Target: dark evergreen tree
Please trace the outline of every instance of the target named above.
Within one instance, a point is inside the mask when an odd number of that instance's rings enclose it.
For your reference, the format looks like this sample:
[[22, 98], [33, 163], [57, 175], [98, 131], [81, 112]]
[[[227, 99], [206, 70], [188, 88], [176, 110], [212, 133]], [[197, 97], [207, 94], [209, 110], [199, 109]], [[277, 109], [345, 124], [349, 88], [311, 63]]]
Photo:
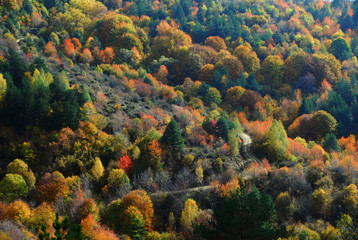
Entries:
[[346, 80], [342, 80], [338, 83], [337, 88], [337, 93], [343, 98], [345, 102], [349, 105], [351, 104], [354, 98], [354, 94], [350, 85]]
[[[346, 5], [345, 7], [342, 11], [342, 13], [340, 17], [339, 18], [338, 23], [339, 23], [342, 30], [343, 31], [345, 31], [349, 29], [354, 29], [354, 21], [352, 16], [348, 14], [347, 15], [348, 9], [348, 8]], [[335, 2], [334, 0], [331, 5]], [[339, 0], [336, 2], [341, 1]]]
[[198, 90], [197, 94], [200, 96], [204, 97], [207, 93], [210, 87], [210, 85], [209, 85], [204, 82], [202, 82], [202, 83]]
[[35, 69], [41, 70], [41, 69], [45, 71], [46, 73], [48, 70], [48, 68], [47, 67], [44, 59], [40, 57], [38, 57], [34, 59], [33, 63], [29, 66], [29, 70], [30, 72], [34, 72]]
[[206, 117], [202, 124], [202, 127], [207, 133], [212, 134], [215, 132], [215, 129], [213, 128], [211, 119], [208, 117]]
[[354, 0], [352, 5], [353, 13], [353, 20], [356, 25], [358, 22], [358, 0]]
[[10, 48], [8, 52], [7, 57], [8, 61], [4, 64], [6, 65], [1, 67], [3, 68], [2, 72], [9, 72], [15, 85], [19, 87], [22, 81], [23, 74], [27, 71], [27, 67], [20, 55], [14, 50]]
[[40, 86], [35, 90], [33, 94], [34, 98], [34, 104], [33, 111], [34, 109], [34, 114], [33, 114], [37, 121], [37, 125], [45, 127], [47, 127], [48, 123], [48, 118], [50, 106], [50, 90], [48, 86], [47, 86], [41, 85], [43, 86]]
[[323, 146], [326, 151], [328, 152], [333, 151], [337, 151], [337, 152], [341, 151], [340, 147], [339, 147], [337, 139], [335, 135], [331, 133], [328, 133], [325, 137]]
[[41, 231], [37, 237], [41, 240], [84, 240], [85, 236], [81, 233], [81, 226], [79, 225], [71, 226], [71, 224], [68, 217], [66, 216], [60, 223], [58, 213], [56, 213], [56, 218], [53, 224], [53, 226], [55, 230], [55, 237], [50, 237], [50, 235], [47, 231], [45, 225], [41, 225]]
[[214, 209], [214, 215], [215, 221], [213, 225], [213, 229], [201, 229], [200, 233], [204, 239], [238, 239], [242, 240], [259, 239], [274, 239], [277, 232], [274, 225], [276, 216], [276, 213], [273, 202], [270, 196], [266, 194], [261, 194], [255, 186], [251, 189], [244, 184], [229, 196], [225, 196], [220, 202], [219, 206]]
[[332, 13], [330, 9], [327, 5], [324, 5], [321, 9], [320, 11], [319, 9], [319, 16], [318, 16], [320, 21], [322, 21], [327, 17], [331, 17]]
[[229, 120], [227, 116], [224, 115], [220, 117], [217, 123], [217, 135], [222, 138], [226, 141], [228, 141], [228, 135], [231, 129], [234, 127], [232, 122]]
[[129, 14], [131, 15], [138, 16], [139, 14], [139, 8], [136, 2], [133, 2], [133, 4], [130, 8]]
[[349, 58], [351, 58], [352, 54], [351, 53], [351, 49], [346, 40], [342, 38], [338, 38], [334, 40], [333, 40], [329, 49], [329, 52], [332, 53], [335, 57], [341, 61], [343, 61]]
[[260, 85], [259, 84], [256, 80], [255, 74], [254, 73], [250, 73], [247, 79], [247, 83], [245, 87], [246, 88], [250, 90], [256, 91], [259, 92], [262, 90], [262, 86]]
[[358, 38], [356, 37], [354, 37], [351, 41], [351, 49], [354, 51], [358, 46]]
[[200, 6], [197, 13], [197, 19], [201, 25], [202, 23], [203, 25], [205, 18], [205, 12], [203, 8], [201, 7], [203, 6]]
[[175, 120], [172, 120], [168, 125], [166, 128], [164, 133], [161, 139], [160, 140], [161, 144], [168, 147], [170, 151], [171, 150], [175, 152], [174, 153], [182, 152], [183, 150], [184, 145], [184, 141], [181, 134], [177, 124]]
[[60, 10], [64, 10], [64, 4], [70, 1], [68, 0], [42, 0], [43, 3], [47, 9], [50, 9], [54, 7], [55, 8]]
[[174, 17], [180, 21], [180, 22], [184, 20], [185, 16], [185, 14], [181, 5], [180, 4], [176, 4], [174, 7], [174, 13], [175, 13]]
[[188, 0], [180, 0], [180, 4], [182, 8], [185, 15], [186, 16], [188, 16], [190, 14], [191, 2]]
[[148, 232], [145, 225], [145, 220], [144, 222], [143, 217], [140, 213], [138, 209], [133, 209], [133, 206], [131, 209], [135, 211], [128, 211], [127, 209], [126, 219], [124, 222], [123, 227], [124, 231], [134, 240], [146, 240], [145, 236], [146, 236]]
[[206, 33], [204, 29], [200, 23], [196, 22], [195, 25], [192, 26], [191, 33], [192, 38], [193, 42], [198, 43], [203, 43], [206, 38]]
[[[213, 82], [212, 86], [218, 89], [222, 93], [227, 91], [227, 89], [234, 85], [231, 79], [230, 75], [227, 70], [223, 67], [222, 68], [215, 70], [213, 77]], [[223, 76], [225, 76], [226, 80], [225, 82], [222, 82]]]
[[272, 37], [275, 41], [277, 44], [282, 44], [284, 40], [283, 39], [282, 34], [279, 33], [279, 31], [276, 31], [273, 35]]
[[80, 119], [80, 109], [84, 103], [91, 100], [88, 93], [88, 88], [82, 88], [81, 92], [76, 89], [67, 89], [65, 85], [60, 82], [58, 78], [55, 78], [53, 83], [50, 86], [51, 93], [51, 97], [50, 104], [52, 111], [48, 118], [48, 130], [57, 130], [68, 126], [72, 128], [76, 128]]
[[309, 114], [316, 110], [315, 105], [315, 104], [317, 100], [317, 97], [312, 97], [314, 98], [303, 98], [301, 106], [299, 110], [300, 115], [305, 114]]
[[[350, 106], [345, 101], [342, 96], [334, 91], [330, 91], [328, 97], [328, 99], [320, 104], [319, 108], [328, 112], [336, 119], [338, 123], [338, 127], [339, 135], [344, 136], [348, 136], [352, 130], [356, 127], [355, 126], [353, 119], [352, 110]], [[349, 99], [351, 94], [349, 93], [349, 89], [345, 88], [346, 85], [343, 82], [340, 88], [337, 88], [342, 92], [347, 94], [346, 98]]]
[[140, 16], [145, 15], [149, 16], [153, 15], [150, 13], [152, 12], [151, 10], [151, 6], [148, 1], [144, 0], [139, 0], [138, 3], [138, 15]]
[[22, 119], [21, 120], [22, 112], [26, 109], [23, 109], [24, 105], [23, 101], [23, 97], [20, 89], [13, 83], [12, 79], [9, 74], [7, 77], [7, 91], [5, 100], [6, 106], [4, 110], [3, 114], [8, 120], [10, 122], [15, 126], [19, 127], [23, 125], [24, 123]]
[[33, 8], [29, 0], [25, 0], [23, 4], [23, 8], [26, 13], [31, 14], [32, 14], [33, 10]]
[[342, 8], [343, 4], [342, 5], [342, 0], [333, 0], [331, 3], [331, 7], [334, 8]]
[[153, 86], [153, 84], [151, 80], [146, 76], [145, 77], [143, 81], [145, 83], [150, 84], [148, 85]]
[[74, 30], [73, 37], [76, 38], [83, 44], [85, 43], [85, 40], [83, 34], [80, 30], [76, 30], [75, 32]]

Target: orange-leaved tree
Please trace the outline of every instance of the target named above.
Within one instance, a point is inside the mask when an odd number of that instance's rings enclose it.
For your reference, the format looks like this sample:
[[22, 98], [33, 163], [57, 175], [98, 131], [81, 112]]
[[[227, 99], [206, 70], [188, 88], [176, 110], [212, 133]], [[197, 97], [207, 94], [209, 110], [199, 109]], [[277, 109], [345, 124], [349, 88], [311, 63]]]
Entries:
[[145, 226], [148, 231], [151, 231], [153, 227], [154, 217], [153, 203], [152, 202], [150, 198], [144, 190], [134, 190], [136, 191], [132, 191], [126, 195], [123, 199], [122, 203], [123, 209], [127, 209], [131, 206], [135, 207], [139, 210], [142, 215], [145, 222]]
[[125, 155], [120, 158], [119, 164], [119, 168], [124, 170], [127, 174], [132, 167], [133, 165], [133, 163], [128, 155]]

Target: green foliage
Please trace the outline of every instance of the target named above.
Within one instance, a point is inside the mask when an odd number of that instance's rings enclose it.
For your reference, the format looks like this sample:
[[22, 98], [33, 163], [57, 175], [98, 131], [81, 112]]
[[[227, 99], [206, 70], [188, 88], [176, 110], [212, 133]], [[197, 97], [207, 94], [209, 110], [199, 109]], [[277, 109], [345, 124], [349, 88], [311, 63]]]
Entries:
[[7, 89], [7, 84], [6, 80], [0, 72], [0, 100], [4, 100], [3, 99], [6, 93]]
[[356, 223], [354, 223], [352, 218], [348, 215], [344, 214], [343, 213], [340, 219], [337, 224], [337, 227], [340, 235], [339, 238], [340, 239], [344, 240], [342, 239], [352, 240], [357, 238], [358, 236], [358, 229], [356, 225]]
[[238, 156], [239, 152], [239, 138], [240, 132], [241, 134], [243, 130], [240, 123], [236, 117], [235, 116], [233, 123], [234, 126], [232, 130], [231, 129], [228, 135], [228, 143], [230, 147], [230, 151], [232, 156]]
[[291, 155], [287, 152], [287, 148], [289, 144], [287, 139], [287, 135], [283, 125], [281, 121], [274, 120], [273, 123], [270, 128], [266, 135], [266, 140], [263, 146], [265, 146], [265, 149], [271, 161], [288, 161], [292, 160]]
[[[31, 81], [28, 80], [19, 76], [20, 80], [12, 78], [7, 78], [7, 93], [5, 99], [6, 107], [3, 111], [7, 119], [13, 123], [20, 131], [29, 125], [37, 125], [48, 130], [59, 129], [66, 126], [76, 127], [78, 124], [80, 109], [87, 99], [86, 92], [85, 90], [64, 88], [64, 81], [62, 77], [53, 79], [51, 74], [36, 70], [35, 71]], [[17, 75], [11, 75], [15, 77]]]
[[17, 174], [23, 177], [27, 184], [30, 188], [34, 186], [36, 179], [32, 171], [28, 169], [28, 165], [23, 161], [19, 159], [15, 159], [14, 161], [10, 163], [7, 167], [6, 172], [12, 174]]
[[261, 70], [260, 73], [261, 74], [263, 78], [263, 82], [267, 82], [265, 86], [269, 89], [279, 89], [279, 88], [282, 83], [282, 79], [284, 71], [284, 61], [278, 56], [273, 56], [271, 55], [266, 58], [262, 64]]
[[220, 92], [215, 88], [212, 87], [208, 89], [207, 93], [206, 93], [204, 98], [207, 105], [210, 105], [212, 103], [216, 103], [214, 104], [220, 105], [222, 101]]
[[72, 226], [67, 215], [60, 223], [58, 213], [56, 213], [56, 218], [53, 224], [53, 228], [55, 229], [55, 234], [54, 232], [55, 237], [50, 237], [50, 235], [47, 231], [47, 229], [45, 225], [41, 225], [41, 231], [37, 237], [41, 240], [84, 240], [85, 238], [83, 234], [81, 232], [81, 226], [79, 225]]
[[342, 38], [338, 38], [334, 40], [333, 40], [329, 49], [329, 52], [333, 54], [336, 58], [342, 61], [347, 60], [345, 59], [351, 58], [351, 49], [346, 40]]
[[104, 223], [117, 232], [119, 232], [121, 228], [121, 224], [119, 216], [123, 211], [124, 210], [123, 208], [121, 199], [117, 199], [119, 200], [112, 201], [106, 208], [103, 214], [102, 215], [102, 219]]
[[292, 216], [294, 212], [294, 206], [292, 202], [292, 199], [289, 193], [287, 192], [281, 192], [277, 197], [275, 200], [274, 205], [275, 203], [275, 208], [277, 211], [277, 217], [278, 221], [282, 222], [286, 222], [289, 221]]
[[330, 133], [325, 136], [323, 147], [328, 152], [333, 151], [337, 151], [337, 152], [341, 151], [340, 147], [339, 147], [337, 139], [335, 135], [331, 133]]
[[332, 199], [330, 191], [328, 189], [318, 188], [312, 193], [313, 207], [313, 213], [319, 216], [326, 215], [330, 208], [331, 207]]
[[41, 2], [43, 2], [46, 8], [50, 9], [54, 7], [59, 9], [63, 9], [64, 5], [64, 3], [68, 2], [68, 0], [44, 0]]
[[229, 120], [227, 116], [224, 115], [220, 117], [217, 123], [217, 132], [218, 136], [223, 138], [226, 141], [228, 141], [229, 135], [230, 130], [234, 127], [233, 123]]
[[6, 173], [16, 174], [20, 175], [25, 178], [28, 171], [28, 165], [26, 163], [19, 159], [16, 159], [8, 165], [6, 171], [8, 172]]
[[132, 206], [131, 206], [125, 210], [123, 214], [124, 221], [123, 226], [124, 231], [133, 239], [136, 240], [144, 240], [147, 233], [148, 232], [145, 226], [145, 222], [141, 213], [136, 207]]
[[[101, 216], [103, 222], [119, 234], [128, 234], [133, 239], [160, 239], [195, 238], [191, 223], [197, 224], [206, 229], [205, 239], [274, 239], [280, 238], [305, 239], [356, 239], [357, 190], [355, 177], [358, 171], [357, 158], [358, 102], [358, 39], [357, 35], [358, 1], [273, 1], [168, 0], [164, 1], [134, 0], [0, 0], [1, 23], [0, 38], [0, 155], [2, 159], [0, 198], [6, 202], [25, 197], [30, 202], [44, 201], [42, 205], [32, 210], [24, 205], [0, 203], [0, 230], [16, 240], [16, 231], [30, 235], [25, 228], [39, 229], [42, 223], [49, 229], [55, 219], [54, 207], [62, 212], [71, 212], [71, 221], [79, 222], [85, 214], [98, 211], [93, 201], [88, 201], [87, 194], [93, 194], [103, 210]], [[273, 195], [279, 220], [275, 223], [271, 199], [246, 186], [221, 199], [219, 206], [195, 195], [198, 205], [205, 208], [214, 206], [216, 222], [209, 211], [199, 211], [195, 203], [183, 211], [182, 228], [171, 213], [180, 216], [178, 192], [195, 186], [210, 197], [208, 182], [225, 182], [236, 174], [244, 177], [249, 184], [256, 182], [259, 189]], [[93, 219], [87, 218], [86, 234], [93, 239], [116, 238]], [[82, 239], [79, 235], [71, 237], [68, 219], [61, 221], [55, 220], [55, 238]], [[153, 195], [149, 197], [145, 191], [134, 191], [123, 199], [112, 202], [106, 209], [103, 204], [131, 189], [130, 178], [136, 189], [144, 188]], [[244, 129], [252, 138], [252, 145], [241, 149], [249, 154], [240, 153], [240, 134]], [[275, 226], [292, 230], [294, 236], [275, 236]], [[20, 226], [5, 232], [6, 220], [13, 220]], [[341, 211], [352, 215], [352, 220], [345, 214], [335, 230], [334, 224]], [[270, 159], [252, 162], [253, 154]], [[158, 234], [168, 226], [175, 232]], [[44, 228], [42, 239], [50, 239]], [[219, 188], [232, 189], [230, 183]]]
[[0, 199], [7, 202], [10, 202], [18, 198], [25, 197], [27, 196], [28, 192], [28, 187], [25, 181], [21, 175], [16, 174], [12, 174], [8, 173], [10, 174], [6, 174], [4, 178], [0, 181]]
[[181, 134], [177, 124], [175, 120], [172, 120], [168, 125], [166, 128], [164, 133], [161, 139], [160, 140], [161, 144], [162, 144], [168, 147], [170, 150], [175, 152], [176, 153], [183, 151], [184, 143], [184, 141]]
[[123, 169], [112, 169], [109, 174], [107, 181], [108, 181], [108, 187], [114, 190], [119, 189], [124, 186], [126, 185], [129, 186], [130, 181], [127, 175]]
[[273, 202], [270, 196], [266, 194], [261, 194], [255, 186], [251, 190], [248, 186], [244, 185], [222, 199], [218, 207], [214, 209], [214, 215], [215, 219], [214, 228], [206, 237], [210, 239], [269, 239], [274, 238], [276, 232], [274, 225], [276, 215]]
[[330, 114], [324, 111], [319, 111], [315, 113], [313, 118], [314, 120], [315, 131], [318, 139], [323, 138], [325, 135], [325, 133], [330, 133], [334, 132], [337, 126], [337, 120]]

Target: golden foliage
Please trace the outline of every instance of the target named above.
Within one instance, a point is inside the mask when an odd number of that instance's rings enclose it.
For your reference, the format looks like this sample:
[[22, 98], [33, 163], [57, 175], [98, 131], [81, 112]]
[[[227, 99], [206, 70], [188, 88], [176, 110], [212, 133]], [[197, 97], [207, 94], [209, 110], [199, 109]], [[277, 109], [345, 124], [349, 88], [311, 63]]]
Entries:
[[187, 230], [189, 230], [192, 228], [192, 224], [194, 220], [199, 213], [199, 209], [195, 201], [191, 199], [189, 199], [185, 202], [185, 206], [182, 212], [180, 222], [183, 227]]

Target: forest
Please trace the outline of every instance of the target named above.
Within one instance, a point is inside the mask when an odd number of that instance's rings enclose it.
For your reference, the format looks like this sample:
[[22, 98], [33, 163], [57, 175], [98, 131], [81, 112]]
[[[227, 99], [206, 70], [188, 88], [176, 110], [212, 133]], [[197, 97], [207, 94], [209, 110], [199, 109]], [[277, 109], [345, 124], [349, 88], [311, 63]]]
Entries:
[[353, 240], [358, 238], [358, 1], [286, 0], [0, 0], [0, 239], [81, 240], [184, 240], [225, 239], [254, 240]]

